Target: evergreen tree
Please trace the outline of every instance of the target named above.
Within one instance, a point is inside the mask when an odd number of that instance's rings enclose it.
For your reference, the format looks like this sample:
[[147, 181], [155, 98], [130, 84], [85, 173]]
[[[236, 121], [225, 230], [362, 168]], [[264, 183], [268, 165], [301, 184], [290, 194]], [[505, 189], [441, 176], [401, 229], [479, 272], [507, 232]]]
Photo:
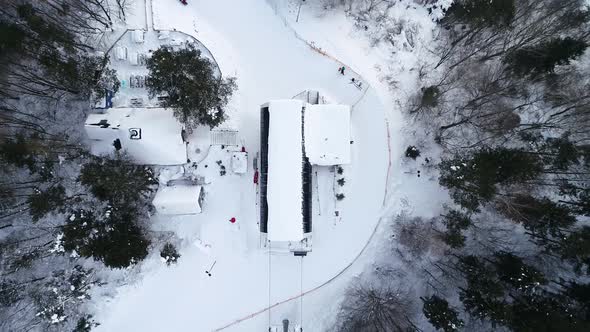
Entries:
[[0, 59], [3, 59], [8, 56], [18, 53], [22, 52], [23, 44], [25, 40], [26, 34], [20, 29], [18, 25], [0, 20]]
[[569, 208], [561, 204], [555, 203], [545, 197], [540, 199], [527, 195], [516, 195], [511, 201], [508, 208], [502, 210], [502, 212], [513, 220], [523, 224], [523, 226], [535, 236], [543, 239], [549, 236], [554, 237], [558, 237], [562, 236], [564, 230], [575, 224], [576, 218], [571, 212]]
[[450, 307], [447, 301], [435, 295], [433, 295], [427, 298], [421, 298], [423, 302], [423, 312], [425, 316], [429, 321], [437, 330], [441, 329], [446, 332], [458, 331], [464, 324], [462, 320], [458, 318], [458, 313]]
[[563, 136], [559, 138], [548, 138], [543, 149], [544, 153], [550, 153], [550, 158], [547, 162], [552, 164], [557, 170], [565, 170], [574, 165], [579, 164], [582, 153], [574, 143], [570, 141], [568, 136]]
[[81, 170], [80, 180], [82, 184], [88, 187], [94, 196], [100, 200], [109, 202], [114, 205], [121, 205], [125, 204], [127, 206], [139, 203], [153, 190], [152, 186], [157, 183], [152, 172], [148, 167], [132, 164], [131, 161], [124, 157], [118, 157], [113, 159], [107, 158], [94, 158], [83, 166]]
[[568, 200], [561, 200], [560, 202], [568, 205], [575, 213], [586, 216], [590, 216], [590, 187], [580, 186], [567, 181], [562, 181], [559, 186], [559, 192], [560, 194], [569, 198]]
[[32, 173], [35, 168], [35, 158], [34, 154], [26, 140], [26, 138], [22, 135], [16, 135], [14, 139], [7, 139], [3, 141], [0, 145], [0, 160], [8, 164], [11, 164], [18, 167], [27, 167]]
[[148, 247], [150, 243], [141, 230], [137, 225], [138, 222], [135, 214], [122, 211], [113, 211], [106, 223], [104, 228], [101, 229], [93, 241], [92, 245], [93, 257], [101, 261], [107, 266], [113, 268], [125, 268], [142, 260], [148, 255]]
[[522, 76], [527, 75], [535, 76], [546, 73], [552, 73], [557, 65], [567, 65], [571, 60], [576, 58], [583, 54], [588, 45], [585, 41], [568, 37], [564, 38], [557, 38], [541, 44], [517, 50], [507, 56], [505, 61], [510, 69], [515, 73]]
[[162, 249], [160, 253], [160, 255], [167, 265], [169, 265], [177, 262], [181, 255], [178, 252], [176, 248], [173, 244], [169, 243], [166, 243]]
[[577, 230], [572, 232], [567, 236], [562, 239], [558, 243], [552, 242], [549, 247], [554, 251], [560, 254], [562, 258], [574, 264], [576, 271], [580, 272], [585, 271], [586, 274], [590, 274], [590, 226], [584, 226]]
[[92, 257], [96, 260], [103, 262], [106, 266], [113, 268], [123, 268], [142, 260], [148, 255], [148, 247], [150, 243], [138, 225], [136, 211], [125, 211], [114, 209], [108, 209], [104, 214], [104, 219], [100, 220], [90, 212], [83, 210], [76, 211], [67, 219], [65, 224], [62, 228], [63, 235], [63, 246], [66, 251], [76, 251], [81, 257]]
[[86, 315], [79, 318], [72, 332], [90, 332], [92, 329], [100, 324], [96, 322], [92, 319], [93, 315]]
[[491, 201], [497, 192], [497, 185], [508, 185], [536, 178], [542, 171], [541, 163], [536, 156], [516, 149], [498, 148], [496, 149], [483, 149], [468, 157], [456, 156], [452, 159], [442, 161], [439, 166], [441, 173], [439, 181], [442, 186], [451, 189], [451, 195], [456, 203], [471, 211], [477, 211], [480, 204]]
[[36, 188], [33, 195], [29, 196], [27, 200], [29, 208], [29, 212], [35, 222], [40, 219], [48, 213], [52, 211], [59, 210], [66, 202], [65, 188], [61, 185], [57, 185], [42, 191]]
[[447, 230], [443, 236], [443, 240], [452, 248], [459, 248], [464, 246], [465, 238], [462, 233], [462, 231], [467, 229], [471, 224], [471, 220], [470, 216], [459, 211], [455, 210], [449, 210], [443, 217], [443, 222], [446, 226]]
[[573, 281], [566, 285], [565, 288], [564, 295], [576, 301], [580, 306], [581, 311], [586, 320], [590, 321], [590, 283], [580, 283]]
[[543, 274], [537, 269], [529, 265], [525, 264], [521, 258], [509, 252], [499, 252], [494, 254], [494, 259], [493, 263], [499, 280], [509, 285], [515, 290], [526, 293], [533, 293], [535, 289], [547, 282]]
[[521, 296], [515, 296], [514, 300], [509, 306], [512, 313], [512, 319], [505, 324], [512, 330], [519, 332], [536, 332], [540, 331], [545, 332], [561, 331], [576, 332], [588, 331], [590, 328], [588, 321], [578, 315], [570, 302], [565, 298], [551, 294], [542, 292], [538, 294], [529, 294]]
[[512, 21], [514, 17], [516, 9], [514, 0], [464, 0], [460, 1], [455, 1], [447, 11], [447, 15], [458, 22], [475, 25], [476, 26], [508, 26]]
[[495, 327], [496, 324], [505, 324], [508, 319], [509, 314], [504, 297], [504, 287], [495, 277], [494, 271], [478, 258], [474, 256], [466, 256], [460, 258], [459, 265], [460, 269], [467, 281], [467, 288], [460, 288], [459, 296], [467, 312], [473, 316], [482, 320], [489, 319]]
[[154, 52], [147, 62], [147, 67], [150, 72], [145, 84], [152, 97], [161, 94], [165, 94], [169, 97], [165, 100], [165, 107], [173, 107], [175, 116], [183, 123], [189, 127], [195, 127], [200, 124], [214, 127], [222, 123], [225, 118], [223, 107], [227, 104], [236, 85], [234, 78], [219, 79], [216, 75], [213, 63], [207, 58], [202, 56], [201, 51], [197, 49], [191, 44], [186, 44], [185, 48], [178, 50], [166, 47], [162, 47]]
[[436, 86], [430, 86], [422, 89], [421, 107], [435, 107], [438, 105], [439, 101], [440, 93], [440, 89]]

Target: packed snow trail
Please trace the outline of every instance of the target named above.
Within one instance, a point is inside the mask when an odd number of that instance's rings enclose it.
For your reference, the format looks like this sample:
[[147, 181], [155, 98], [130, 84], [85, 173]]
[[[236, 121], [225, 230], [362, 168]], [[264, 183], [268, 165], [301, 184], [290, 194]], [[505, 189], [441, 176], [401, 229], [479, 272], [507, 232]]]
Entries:
[[[302, 289], [314, 290], [346, 271], [355, 270], [349, 266], [367, 246], [380, 219], [388, 164], [387, 130], [384, 118], [384, 107], [378, 92], [366, 85], [363, 92], [350, 83], [351, 77], [361, 77], [350, 71], [344, 78], [337, 70], [341, 64], [314, 50], [290, 31], [263, 0], [219, 1], [192, 0], [187, 7], [171, 0], [153, 0], [154, 29], [175, 29], [192, 35], [208, 47], [217, 61], [224, 76], [236, 76], [239, 88], [233, 102], [238, 127], [246, 148], [253, 156], [259, 148], [259, 105], [274, 99], [289, 98], [305, 90], [317, 90], [334, 102], [354, 105], [352, 116], [353, 161], [346, 173], [347, 197], [340, 204], [341, 221], [336, 224], [333, 217], [334, 198], [328, 189], [334, 178], [321, 178], [318, 187], [322, 213], [314, 216], [313, 250], [303, 261], [305, 275], [302, 288], [300, 284], [300, 261], [291, 255], [270, 255], [273, 273], [270, 277], [272, 290], [268, 290], [269, 255], [258, 247], [257, 209], [255, 203], [256, 188], [252, 186], [252, 171], [242, 177], [228, 176], [218, 178], [206, 188], [207, 195], [201, 215], [179, 218], [153, 219], [153, 228], [175, 232], [183, 241], [180, 250], [182, 256], [176, 266], [168, 268], [160, 262], [157, 251], [142, 263], [140, 281], [118, 289], [115, 297], [108, 301], [97, 300], [96, 318], [101, 324], [96, 331], [211, 331], [233, 318], [251, 315], [252, 308], [263, 308], [301, 293]], [[319, 309], [309, 301], [301, 313], [298, 307], [292, 312], [280, 305], [270, 309], [274, 325], [285, 317], [308, 317]], [[266, 330], [269, 321], [251, 320], [237, 328], [241, 331]], [[193, 244], [198, 238], [210, 246], [206, 253]], [[211, 277], [204, 272], [214, 261], [218, 262]], [[239, 221], [235, 225], [226, 221], [233, 216]], [[215, 159], [202, 161], [215, 166]]]

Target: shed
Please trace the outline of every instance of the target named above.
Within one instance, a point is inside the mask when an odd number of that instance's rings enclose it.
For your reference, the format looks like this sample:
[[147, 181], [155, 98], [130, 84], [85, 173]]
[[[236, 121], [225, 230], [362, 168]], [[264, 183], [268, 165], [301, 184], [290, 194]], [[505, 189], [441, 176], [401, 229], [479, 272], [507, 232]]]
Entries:
[[238, 174], [243, 174], [247, 172], [247, 168], [248, 157], [247, 152], [235, 152], [232, 154], [231, 165], [233, 173]]
[[201, 186], [181, 185], [177, 185], [173, 186], [166, 186], [159, 188], [152, 202], [158, 213], [166, 215], [184, 215], [197, 214], [201, 213], [201, 206], [203, 198], [203, 190]]

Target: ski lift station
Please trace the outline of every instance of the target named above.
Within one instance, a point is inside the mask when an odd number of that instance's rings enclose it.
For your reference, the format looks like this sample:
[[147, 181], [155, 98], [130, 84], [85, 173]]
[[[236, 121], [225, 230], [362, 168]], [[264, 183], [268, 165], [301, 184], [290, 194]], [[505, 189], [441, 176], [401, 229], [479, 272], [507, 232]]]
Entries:
[[303, 100], [291, 99], [271, 101], [261, 106], [261, 149], [260, 190], [260, 231], [263, 246], [270, 246], [274, 250], [286, 249], [297, 254], [304, 254], [311, 249], [312, 217], [312, 166], [330, 166], [348, 164], [351, 160], [351, 152], [350, 105], [311, 104]]

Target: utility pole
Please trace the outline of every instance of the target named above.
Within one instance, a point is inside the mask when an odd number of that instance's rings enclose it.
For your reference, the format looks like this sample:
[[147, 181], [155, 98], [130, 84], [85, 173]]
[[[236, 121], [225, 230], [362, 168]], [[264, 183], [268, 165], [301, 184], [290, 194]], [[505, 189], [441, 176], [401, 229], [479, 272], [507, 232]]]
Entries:
[[298, 22], [299, 18], [302, 5], [305, 1], [306, 0], [301, 0], [298, 8], [298, 14], [297, 12], [296, 22]]

